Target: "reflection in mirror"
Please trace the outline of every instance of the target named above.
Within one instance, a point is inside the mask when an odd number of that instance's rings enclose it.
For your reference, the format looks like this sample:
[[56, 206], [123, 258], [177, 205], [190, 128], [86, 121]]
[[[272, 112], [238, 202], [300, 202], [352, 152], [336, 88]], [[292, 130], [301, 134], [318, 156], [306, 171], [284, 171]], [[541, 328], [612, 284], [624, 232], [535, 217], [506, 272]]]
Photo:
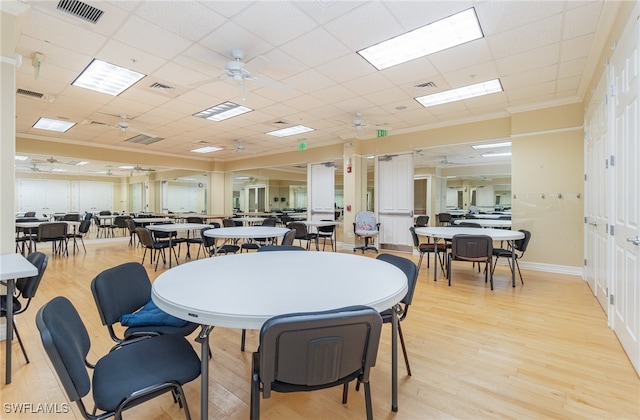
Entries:
[[416, 150], [414, 156], [414, 215], [424, 214], [428, 215], [454, 211], [464, 213], [471, 211], [489, 212], [511, 210], [511, 173], [510, 142], [501, 139], [495, 141], [470, 144], [462, 144]]
[[158, 185], [159, 199], [161, 205], [156, 208], [160, 208], [162, 213], [207, 213], [207, 201], [208, 179], [207, 174], [195, 173], [194, 174], [170, 179], [161, 180], [157, 181]]

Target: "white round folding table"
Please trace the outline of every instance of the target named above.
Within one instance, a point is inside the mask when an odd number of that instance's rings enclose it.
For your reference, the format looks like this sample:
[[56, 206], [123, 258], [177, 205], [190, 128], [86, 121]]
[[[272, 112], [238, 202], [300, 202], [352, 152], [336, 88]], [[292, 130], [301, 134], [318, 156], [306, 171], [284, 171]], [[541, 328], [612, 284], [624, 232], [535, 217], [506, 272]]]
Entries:
[[[180, 265], [161, 274], [153, 283], [152, 299], [160, 309], [179, 318], [201, 324], [202, 328], [199, 339], [202, 345], [201, 414], [206, 420], [208, 407], [208, 371], [209, 335], [214, 326], [242, 329], [260, 329], [264, 322], [274, 316], [287, 313], [321, 311], [356, 305], [365, 305], [381, 311], [391, 308], [403, 298], [407, 291], [407, 276], [394, 265], [372, 258], [349, 254], [294, 251], [275, 251], [277, 252], [236, 254], [217, 258], [207, 258]], [[397, 411], [397, 318], [394, 313], [392, 325], [392, 410]], [[212, 229], [205, 233], [210, 233], [223, 229]]]

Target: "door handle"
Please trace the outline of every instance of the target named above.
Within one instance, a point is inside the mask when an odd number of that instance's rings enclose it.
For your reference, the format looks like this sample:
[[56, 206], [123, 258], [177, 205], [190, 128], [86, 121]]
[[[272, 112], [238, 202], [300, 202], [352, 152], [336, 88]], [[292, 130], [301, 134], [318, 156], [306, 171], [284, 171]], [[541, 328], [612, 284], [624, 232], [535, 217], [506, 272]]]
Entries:
[[631, 242], [635, 245], [640, 245], [640, 236], [636, 236], [635, 238], [627, 238], [627, 242]]

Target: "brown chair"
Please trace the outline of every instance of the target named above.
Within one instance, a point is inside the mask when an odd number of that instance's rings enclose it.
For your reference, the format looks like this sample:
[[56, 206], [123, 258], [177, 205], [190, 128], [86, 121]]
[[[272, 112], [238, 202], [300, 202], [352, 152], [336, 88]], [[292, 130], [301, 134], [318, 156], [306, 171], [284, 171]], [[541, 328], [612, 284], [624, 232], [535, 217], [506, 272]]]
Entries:
[[[436, 251], [436, 247], [435, 243], [421, 243], [416, 232], [415, 231], [415, 227], [409, 227], [415, 249], [419, 252], [419, 261], [417, 265], [419, 274], [419, 272], [424, 255], [429, 253], [433, 253]], [[441, 267], [444, 273], [446, 271], [444, 265], [447, 252], [446, 244], [445, 246], [444, 244], [437, 248], [439, 262]], [[427, 269], [430, 266], [429, 259], [427, 256]]]
[[460, 261], [464, 261], [476, 263], [485, 263], [485, 284], [490, 277], [490, 282], [491, 290], [493, 290], [493, 277], [491, 267], [493, 252], [493, 241], [491, 237], [487, 235], [454, 235], [451, 244], [451, 250], [448, 256], [447, 270], [448, 284], [451, 287], [451, 264], [453, 260]]
[[291, 222], [286, 226], [290, 229], [296, 231], [295, 237], [299, 242], [302, 247], [302, 241], [306, 241], [305, 249], [309, 250], [311, 241], [316, 241], [316, 248], [318, 248], [317, 234], [313, 233], [309, 233], [306, 224], [299, 222]]
[[450, 213], [441, 213], [439, 214], [438, 215], [438, 223], [442, 226], [447, 226], [451, 225], [451, 223], [452, 217]]
[[427, 215], [422, 215], [417, 217], [415, 222], [414, 227], [426, 227], [428, 226], [430, 217]]
[[68, 224], [64, 222], [49, 222], [39, 224], [36, 242], [52, 242], [52, 253], [60, 255], [67, 253], [67, 249], [66, 245], [67, 237]]
[[[160, 252], [164, 263], [166, 264], [166, 258], [165, 249], [170, 248], [169, 241], [156, 241], [151, 234], [151, 232], [146, 228], [137, 227], [136, 231], [139, 241], [145, 249], [142, 258], [142, 264], [146, 256], [147, 250], [150, 250], [150, 263], [153, 264], [154, 256], [156, 261], [155, 270], [157, 270], [159, 259], [157, 253]], [[174, 249], [174, 256], [178, 261], [178, 259]], [[172, 248], [176, 245], [173, 243], [171, 247]]]
[[293, 245], [294, 239], [295, 241], [296, 232], [295, 230], [291, 230], [285, 234], [282, 240], [281, 245], [285, 245], [289, 246]]

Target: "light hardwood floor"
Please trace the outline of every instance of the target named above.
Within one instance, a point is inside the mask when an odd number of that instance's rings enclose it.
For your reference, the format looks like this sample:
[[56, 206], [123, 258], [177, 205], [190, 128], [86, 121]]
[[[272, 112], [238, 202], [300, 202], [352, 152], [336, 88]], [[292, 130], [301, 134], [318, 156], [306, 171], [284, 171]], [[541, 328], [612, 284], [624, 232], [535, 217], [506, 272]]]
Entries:
[[[607, 327], [605, 315], [585, 282], [574, 276], [550, 274], [524, 270], [525, 284], [512, 289], [508, 267], [497, 267], [494, 292], [483, 281], [483, 276], [463, 262], [454, 266], [452, 287], [448, 287], [443, 276], [435, 282], [423, 261], [413, 304], [403, 327], [413, 374], [408, 378], [401, 357], [399, 361], [399, 413], [390, 411], [390, 326], [384, 326], [378, 360], [371, 379], [375, 418], [418, 419], [460, 418], [567, 419], [640, 419], [640, 381], [612, 331]], [[141, 260], [143, 250], [127, 246], [128, 239], [91, 241], [85, 252], [67, 257], [52, 257], [32, 307], [16, 319], [31, 360], [27, 365], [17, 343], [13, 343], [13, 383], [0, 385], [1, 419], [54, 419], [81, 418], [74, 404], [69, 403], [43, 350], [34, 320], [36, 312], [45, 302], [58, 295], [65, 295], [75, 304], [88, 328], [92, 342], [90, 360], [94, 361], [112, 346], [106, 328], [101, 325], [90, 290], [90, 282], [100, 271], [124, 262]], [[257, 347], [257, 331], [248, 331], [247, 352], [240, 352], [240, 331], [216, 328], [211, 337], [212, 350], [209, 409], [211, 419], [248, 419], [251, 352]], [[364, 418], [363, 395], [351, 386], [348, 404], [341, 405], [341, 388], [310, 393], [276, 394], [262, 402], [262, 418], [267, 419], [309, 419]], [[184, 418], [181, 411], [168, 394], [126, 412], [125, 419], [159, 419]], [[198, 378], [185, 387], [193, 418], [199, 418], [200, 383]], [[4, 341], [0, 350], [1, 374], [4, 380]], [[69, 406], [69, 413], [42, 413], [42, 408], [63, 411]], [[164, 268], [156, 272], [145, 262], [150, 278], [155, 278]], [[15, 412], [20, 403], [29, 412], [20, 414]], [[50, 248], [44, 246], [40, 249], [50, 254]], [[367, 256], [375, 257], [375, 252], [367, 251]], [[90, 396], [85, 400], [91, 408]]]

